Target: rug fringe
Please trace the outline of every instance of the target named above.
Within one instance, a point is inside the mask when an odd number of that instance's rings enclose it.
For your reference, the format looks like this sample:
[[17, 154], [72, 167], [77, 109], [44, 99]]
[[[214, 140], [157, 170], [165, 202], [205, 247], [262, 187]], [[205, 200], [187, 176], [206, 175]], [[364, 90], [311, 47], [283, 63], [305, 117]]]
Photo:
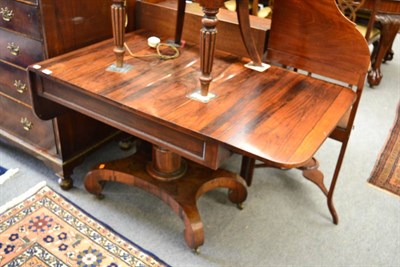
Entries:
[[31, 188], [21, 195], [20, 195], [9, 201], [2, 206], [0, 208], [0, 214], [4, 213], [4, 212], [33, 195], [41, 189], [46, 186], [46, 181], [41, 181], [43, 182], [40, 182], [36, 185]]
[[17, 168], [13, 168], [15, 169], [10, 169], [6, 171], [3, 175], [0, 176], [0, 185], [4, 183], [7, 180], [13, 176], [17, 173], [18, 173], [19, 169]]

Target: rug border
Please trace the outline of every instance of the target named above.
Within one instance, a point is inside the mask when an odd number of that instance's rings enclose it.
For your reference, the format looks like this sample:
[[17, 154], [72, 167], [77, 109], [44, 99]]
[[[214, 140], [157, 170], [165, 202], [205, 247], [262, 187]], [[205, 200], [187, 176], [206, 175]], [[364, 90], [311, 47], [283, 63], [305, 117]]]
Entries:
[[132, 241], [115, 230], [110, 226], [87, 212], [88, 211], [83, 210], [72, 201], [68, 198], [48, 186], [50, 189], [65, 199], [81, 212], [88, 216], [88, 217], [93, 219], [100, 223], [106, 228], [114, 233], [115, 235], [124, 240], [131, 243], [135, 246], [140, 249], [144, 252], [151, 256], [162, 264], [163, 264], [168, 267], [172, 267], [172, 266], [168, 264], [163, 260], [158, 257], [158, 256]]
[[4, 204], [5, 205], [0, 206], [0, 215], [1, 215], [14, 207], [19, 204], [24, 200], [32, 196], [44, 188], [47, 187], [55, 193], [63, 198], [71, 204], [75, 208], [90, 218], [101, 224], [108, 230], [126, 242], [132, 244], [142, 251], [156, 260], [161, 264], [163, 264], [167, 267], [173, 267], [167, 263], [152, 252], [144, 248], [121, 234], [115, 230], [110, 226], [97, 218], [91, 214], [81, 208], [74, 202], [48, 185], [44, 181], [39, 183], [25, 192], [9, 201]]
[[[400, 197], [398, 194], [389, 188], [380, 186], [375, 183], [378, 179], [379, 176], [382, 171], [385, 164], [380, 164], [386, 162], [390, 154], [389, 152], [384, 155], [385, 151], [391, 150], [396, 142], [393, 141], [400, 138], [399, 133], [397, 136], [392, 133], [396, 132], [400, 133], [400, 100], [397, 105], [395, 118], [392, 126], [390, 129], [388, 137], [386, 139], [384, 144], [372, 169], [369, 177], [367, 181], [370, 184], [375, 187], [386, 191], [398, 197]], [[385, 184], [389, 181], [385, 180]]]

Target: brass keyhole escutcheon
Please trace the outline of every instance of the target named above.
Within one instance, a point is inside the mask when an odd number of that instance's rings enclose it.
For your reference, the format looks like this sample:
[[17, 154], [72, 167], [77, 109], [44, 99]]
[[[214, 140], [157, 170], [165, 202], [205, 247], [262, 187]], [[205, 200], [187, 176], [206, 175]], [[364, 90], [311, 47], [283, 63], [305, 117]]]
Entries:
[[22, 125], [24, 130], [29, 131], [33, 128], [33, 124], [32, 122], [27, 119], [29, 118], [23, 117], [22, 117], [20, 121], [20, 122]]
[[16, 80], [14, 81], [14, 85], [16, 88], [17, 92], [21, 93], [21, 94], [25, 92], [27, 89], [27, 85], [21, 82], [23, 81], [20, 80]]
[[8, 43], [7, 47], [12, 55], [17, 56], [20, 52], [20, 47], [13, 42], [12, 43]]
[[9, 10], [8, 7], [4, 7], [6, 8], [2, 8], [0, 9], [0, 13], [2, 16], [3, 20], [9, 22], [7, 21], [11, 21], [11, 19], [12, 19], [14, 15], [13, 10]]

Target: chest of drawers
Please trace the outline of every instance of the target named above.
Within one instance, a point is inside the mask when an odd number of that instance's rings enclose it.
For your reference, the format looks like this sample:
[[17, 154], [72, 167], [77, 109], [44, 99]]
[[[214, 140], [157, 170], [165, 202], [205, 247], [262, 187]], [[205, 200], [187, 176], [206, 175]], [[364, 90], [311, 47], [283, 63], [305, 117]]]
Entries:
[[109, 127], [80, 114], [71, 111], [56, 119], [48, 121], [42, 121], [33, 114], [29, 88], [25, 69], [28, 65], [111, 37], [112, 33], [110, 14], [110, 7], [113, 0], [70, 0], [66, 1], [54, 0], [0, 0], [0, 139], [17, 147], [40, 159], [60, 177], [60, 185], [66, 189], [72, 186], [72, 181], [70, 177], [75, 166], [80, 163], [84, 155], [113, 136], [116, 131]]

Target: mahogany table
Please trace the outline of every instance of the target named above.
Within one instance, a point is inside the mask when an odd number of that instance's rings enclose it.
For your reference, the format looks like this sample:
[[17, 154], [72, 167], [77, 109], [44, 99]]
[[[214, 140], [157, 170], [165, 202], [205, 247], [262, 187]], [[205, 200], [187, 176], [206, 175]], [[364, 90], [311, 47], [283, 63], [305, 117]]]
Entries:
[[[273, 166], [284, 167], [296, 167], [304, 165], [314, 154], [355, 100], [355, 94], [352, 90], [273, 66], [262, 73], [243, 67], [246, 61], [226, 53], [216, 51], [213, 68], [214, 79], [209, 88], [217, 96], [208, 103], [198, 102], [186, 96], [199, 87], [200, 65], [198, 46], [187, 43], [184, 48], [180, 48], [181, 55], [173, 60], [164, 60], [153, 57], [125, 57], [125, 62], [134, 68], [124, 73], [106, 71], [115, 60], [112, 39], [37, 64], [28, 68], [35, 113], [44, 120], [56, 117], [72, 109], [154, 144], [151, 159], [140, 152], [126, 159], [98, 164], [85, 176], [85, 185], [88, 191], [97, 195], [101, 194], [103, 181], [116, 181], [137, 186], [159, 197], [181, 217], [185, 224], [185, 241], [190, 248], [196, 249], [204, 243], [203, 225], [196, 205], [196, 199], [205, 192], [218, 187], [228, 188], [230, 201], [239, 204], [245, 201], [247, 193], [244, 180], [238, 175], [218, 168], [234, 151], [267, 162]], [[147, 38], [152, 34], [145, 31], [137, 31], [126, 36], [126, 41], [133, 53], [141, 55], [155, 53], [147, 44]]]

